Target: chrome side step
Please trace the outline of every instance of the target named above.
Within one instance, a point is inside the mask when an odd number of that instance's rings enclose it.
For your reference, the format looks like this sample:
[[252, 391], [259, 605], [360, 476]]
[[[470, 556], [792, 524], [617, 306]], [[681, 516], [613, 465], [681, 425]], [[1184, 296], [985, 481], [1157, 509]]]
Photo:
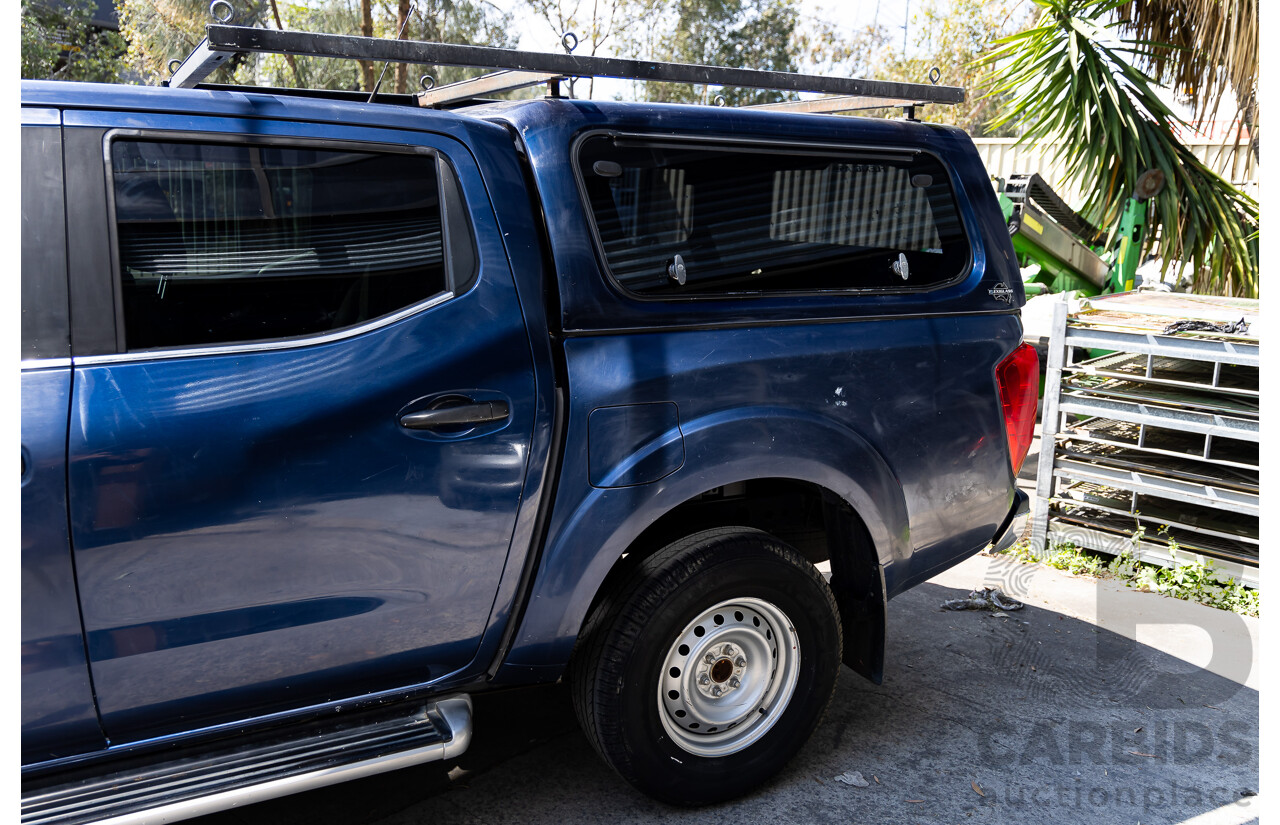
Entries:
[[422, 763], [458, 757], [469, 747], [472, 731], [471, 698], [465, 695], [442, 699], [409, 713], [324, 728], [313, 728], [289, 738], [223, 748], [105, 775], [22, 792], [22, 825], [77, 825], [94, 822], [103, 825], [160, 825]]

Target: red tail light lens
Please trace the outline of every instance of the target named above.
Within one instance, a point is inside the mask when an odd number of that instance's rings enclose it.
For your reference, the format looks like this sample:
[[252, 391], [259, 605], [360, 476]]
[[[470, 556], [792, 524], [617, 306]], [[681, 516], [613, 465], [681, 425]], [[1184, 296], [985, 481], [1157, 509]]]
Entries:
[[1035, 348], [1023, 342], [996, 367], [996, 376], [1002, 403], [1011, 462], [1014, 476], [1018, 474], [1025, 459], [1033, 438], [1039, 390], [1039, 361]]

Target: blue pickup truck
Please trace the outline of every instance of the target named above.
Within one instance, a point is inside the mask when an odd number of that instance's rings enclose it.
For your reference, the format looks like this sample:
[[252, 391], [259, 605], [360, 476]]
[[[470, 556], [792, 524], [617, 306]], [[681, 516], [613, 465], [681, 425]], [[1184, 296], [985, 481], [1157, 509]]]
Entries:
[[438, 110], [346, 95], [29, 82], [22, 84], [22, 482], [21, 509], [23, 822], [165, 822], [461, 753], [471, 739], [473, 693], [567, 679], [583, 729], [604, 760], [637, 789], [674, 804], [701, 805], [746, 793], [777, 772], [805, 743], [830, 702], [841, 663], [875, 682], [882, 678], [887, 600], [990, 545], [1009, 546], [1022, 531], [1028, 507], [1014, 484], [1036, 417], [1037, 357], [1020, 342], [1021, 278], [992, 187], [969, 138], [957, 129], [911, 121], [543, 97]]

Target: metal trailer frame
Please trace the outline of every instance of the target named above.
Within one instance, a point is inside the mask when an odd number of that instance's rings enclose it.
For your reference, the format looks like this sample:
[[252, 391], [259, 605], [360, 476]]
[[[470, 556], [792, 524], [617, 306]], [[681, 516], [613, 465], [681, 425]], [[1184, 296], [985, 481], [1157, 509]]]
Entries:
[[966, 99], [963, 87], [836, 77], [772, 71], [606, 57], [536, 52], [490, 47], [270, 29], [217, 23], [207, 26], [207, 37], [177, 66], [167, 84], [172, 87], [194, 88], [234, 54], [269, 53], [429, 65], [446, 65], [500, 70], [494, 74], [426, 91], [421, 105], [443, 106], [502, 91], [547, 83], [551, 97], [559, 97], [559, 81], [566, 78], [589, 77], [743, 87], [777, 91], [821, 93], [846, 96], [845, 108], [902, 107], [910, 118], [916, 105], [961, 103]]
[[[1069, 431], [1064, 422], [1070, 413], [1140, 425], [1138, 443], [1127, 447], [1142, 451], [1147, 427], [1161, 427], [1204, 437], [1204, 448], [1200, 456], [1186, 456], [1225, 469], [1250, 467], [1209, 457], [1214, 436], [1260, 442], [1258, 417], [1183, 409], [1171, 404], [1100, 396], [1081, 390], [1063, 391], [1063, 376], [1091, 372], [1069, 361], [1073, 348], [1104, 349], [1147, 356], [1146, 376], [1126, 376], [1138, 381], [1169, 384], [1152, 378], [1152, 362], [1157, 356], [1214, 363], [1211, 383], [1195, 385], [1199, 389], [1240, 395], [1243, 391], [1217, 387], [1223, 363], [1254, 367], [1260, 366], [1259, 345], [1237, 341], [1186, 338], [1141, 331], [1127, 332], [1069, 324], [1067, 301], [1058, 299], [1055, 303], [1046, 371], [1035, 501], [1032, 506], [1031, 544], [1038, 553], [1050, 536], [1068, 537], [1080, 546], [1115, 554], [1129, 548], [1141, 560], [1169, 566], [1186, 561], [1187, 556], [1204, 560], [1211, 557], [1183, 550], [1178, 560], [1156, 541], [1135, 542], [1105, 531], [1050, 521], [1050, 506], [1067, 500], [1058, 495], [1060, 483], [1089, 482], [1129, 492], [1133, 503], [1139, 494], [1251, 516], [1260, 516], [1260, 495], [1230, 487], [1166, 477], [1157, 472], [1102, 466], [1059, 454], [1058, 437]], [[1215, 567], [1254, 587], [1258, 582], [1258, 568], [1213, 558]], [[1258, 545], [1251, 537], [1232, 537], [1237, 542]], [[1203, 530], [1204, 535], [1229, 536], [1212, 530]], [[1170, 525], [1196, 530], [1192, 525]]]

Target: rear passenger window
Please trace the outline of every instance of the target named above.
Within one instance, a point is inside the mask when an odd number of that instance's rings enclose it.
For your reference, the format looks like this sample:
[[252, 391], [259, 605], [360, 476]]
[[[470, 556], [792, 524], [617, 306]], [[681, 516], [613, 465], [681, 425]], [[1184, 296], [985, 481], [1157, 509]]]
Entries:
[[878, 155], [809, 150], [803, 147], [766, 148], [654, 142], [599, 134], [579, 146], [578, 165], [605, 258], [613, 278], [627, 290], [647, 295], [684, 295], [837, 290], [911, 290], [935, 286], [959, 277], [969, 266], [970, 251], [945, 167], [933, 156], [919, 151]]
[[126, 345], [129, 350], [262, 340], [312, 334], [358, 324], [412, 305], [448, 289], [436, 157], [428, 155], [277, 146], [118, 140], [112, 143], [111, 156]]

